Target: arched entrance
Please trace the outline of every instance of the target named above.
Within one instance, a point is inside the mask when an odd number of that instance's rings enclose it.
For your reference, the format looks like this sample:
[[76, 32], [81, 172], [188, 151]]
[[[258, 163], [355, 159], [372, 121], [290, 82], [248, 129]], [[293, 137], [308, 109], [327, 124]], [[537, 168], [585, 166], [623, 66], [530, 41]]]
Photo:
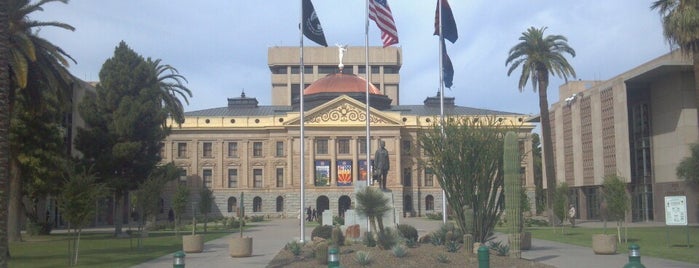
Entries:
[[276, 212], [282, 212], [284, 208], [284, 198], [282, 196], [278, 196], [276, 199]]
[[413, 211], [412, 196], [410, 195], [405, 195], [403, 204], [404, 216], [404, 218], [406, 214], [412, 216]]
[[350, 209], [351, 205], [351, 199], [349, 196], [345, 195], [344, 195], [340, 197], [338, 201], [338, 212], [340, 217], [344, 218], [345, 212], [346, 210]]
[[253, 212], [262, 212], [262, 201], [261, 197], [257, 196], [254, 198], [253, 199]]
[[324, 211], [329, 209], [329, 200], [327, 196], [322, 195], [317, 198], [316, 203], [317, 213], [318, 217], [322, 217], [323, 210]]
[[237, 200], [236, 197], [229, 197], [228, 200], [228, 212], [232, 212], [236, 211], [237, 204]]

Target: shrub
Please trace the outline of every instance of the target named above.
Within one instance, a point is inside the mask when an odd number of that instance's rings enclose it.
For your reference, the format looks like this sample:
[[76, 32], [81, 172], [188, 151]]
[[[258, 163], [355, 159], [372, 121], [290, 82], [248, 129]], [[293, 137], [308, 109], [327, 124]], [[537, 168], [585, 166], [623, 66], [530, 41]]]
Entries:
[[447, 241], [445, 244], [447, 251], [452, 253], [456, 252], [461, 248], [461, 244], [455, 241]]
[[344, 245], [345, 239], [345, 238], [339, 226], [337, 226], [333, 228], [331, 233], [331, 237], [333, 245], [337, 246], [341, 246]]
[[311, 235], [311, 239], [315, 238], [313, 237], [318, 237], [326, 239], [331, 239], [332, 231], [333, 227], [328, 225], [322, 225], [314, 228]]
[[434, 213], [427, 213], [426, 216], [428, 219], [435, 220], [442, 220], [443, 217], [441, 212], [438, 212]]
[[495, 251], [498, 256], [507, 256], [509, 253], [509, 245], [504, 244], [500, 241], [492, 241], [488, 243], [488, 248]]
[[439, 253], [436, 257], [436, 260], [440, 263], [449, 263], [449, 260], [447, 256], [443, 253]]
[[290, 251], [295, 256], [299, 256], [301, 253], [303, 244], [298, 242], [294, 240], [286, 244], [286, 249]]
[[258, 216], [251, 216], [250, 219], [251, 222], [260, 222], [264, 221], [264, 216], [260, 215], [256, 215]]
[[379, 232], [377, 244], [383, 249], [390, 249], [395, 246], [395, 245], [398, 244], [399, 239], [399, 235], [393, 228], [387, 227], [383, 229], [385, 230]]
[[370, 264], [371, 262], [371, 258], [368, 252], [362, 251], [357, 251], [354, 259], [358, 264], [362, 266], [366, 266]]
[[417, 240], [415, 239], [406, 239], [405, 241], [405, 245], [410, 248], [414, 248], [417, 247]]
[[344, 218], [337, 216], [333, 216], [333, 225], [344, 225], [345, 221]]
[[405, 224], [400, 224], [398, 225], [397, 226], [397, 230], [400, 232], [401, 236], [409, 240], [413, 239], [413, 240], [417, 241], [418, 237], [418, 232], [415, 227]]
[[401, 258], [407, 255], [407, 249], [405, 246], [399, 245], [397, 245], [392, 248], [393, 255], [399, 258]]
[[377, 242], [376, 241], [374, 238], [372, 233], [370, 232], [365, 232], [364, 238], [363, 240], [363, 244], [368, 247], [375, 247]]

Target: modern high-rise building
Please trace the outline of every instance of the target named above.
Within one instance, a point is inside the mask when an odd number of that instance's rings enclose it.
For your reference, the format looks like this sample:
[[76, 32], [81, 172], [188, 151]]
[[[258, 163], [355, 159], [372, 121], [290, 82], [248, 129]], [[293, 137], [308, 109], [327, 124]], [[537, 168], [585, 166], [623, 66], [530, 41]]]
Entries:
[[[387, 186], [392, 194], [397, 215], [415, 216], [441, 212], [442, 191], [432, 171], [420, 164], [425, 155], [420, 148], [418, 138], [421, 132], [438, 122], [440, 111], [440, 97], [426, 97], [424, 103], [415, 105], [399, 105], [399, 72], [401, 64], [401, 48], [392, 48], [370, 47], [370, 110], [366, 112], [367, 83], [363, 48], [349, 46], [340, 60], [338, 48], [306, 48], [304, 54], [305, 81], [304, 98], [304, 137], [300, 136], [301, 123], [300, 99], [299, 48], [287, 47], [274, 47], [269, 49], [269, 67], [271, 72], [273, 105], [262, 105], [249, 93], [230, 98], [219, 107], [185, 113], [185, 121], [181, 126], [173, 125], [172, 133], [165, 140], [162, 154], [163, 162], [173, 162], [184, 171], [179, 181], [167, 186], [170, 193], [178, 183], [190, 187], [191, 199], [197, 203], [199, 190], [205, 187], [213, 191], [215, 198], [213, 214], [223, 216], [235, 215], [236, 208], [243, 202], [246, 215], [288, 216], [296, 217], [300, 210], [300, 187], [304, 184], [306, 205], [321, 211], [332, 210], [334, 215], [340, 215], [353, 206], [355, 186], [366, 185], [367, 165], [380, 141], [384, 142], [389, 155], [390, 167]], [[465, 107], [456, 105], [453, 97], [445, 97], [445, 115], [454, 117], [483, 118], [489, 117], [517, 123], [524, 148], [531, 145], [529, 137], [534, 125], [528, 122], [523, 114]], [[531, 150], [523, 150], [527, 155], [524, 160], [521, 175], [533, 200], [534, 189]], [[171, 196], [165, 195], [163, 202], [166, 213], [171, 203]], [[367, 119], [370, 123], [370, 152], [367, 151]], [[303, 142], [305, 150], [304, 156], [299, 152]], [[305, 170], [305, 179], [300, 177], [301, 169]], [[341, 59], [344, 68], [337, 67]]]
[[608, 175], [619, 175], [627, 184], [627, 190], [632, 200], [627, 219], [635, 221], [665, 221], [665, 196], [685, 196], [687, 203], [687, 218], [690, 223], [699, 223], [699, 188], [678, 178], [676, 172], [677, 164], [690, 154], [690, 144], [697, 142], [699, 135], [699, 127], [697, 123], [697, 108], [692, 60], [678, 51], [674, 51], [645, 63], [605, 81], [571, 81], [559, 88], [559, 100], [550, 107], [555, 171], [557, 183], [566, 182], [571, 190], [572, 203], [577, 207], [578, 218], [585, 220], [603, 219], [604, 206], [601, 197], [603, 178]]

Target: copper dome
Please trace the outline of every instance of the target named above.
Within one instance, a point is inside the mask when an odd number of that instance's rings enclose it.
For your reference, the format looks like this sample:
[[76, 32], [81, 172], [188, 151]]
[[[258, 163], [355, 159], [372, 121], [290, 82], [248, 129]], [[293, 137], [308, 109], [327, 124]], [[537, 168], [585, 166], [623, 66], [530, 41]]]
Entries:
[[[307, 87], [304, 91], [304, 95], [310, 95], [320, 93], [366, 93], [366, 85], [367, 81], [363, 78], [352, 74], [334, 73], [336, 74], [330, 74], [316, 81]], [[371, 83], [369, 85], [369, 93], [375, 95], [381, 95], [380, 91]]]

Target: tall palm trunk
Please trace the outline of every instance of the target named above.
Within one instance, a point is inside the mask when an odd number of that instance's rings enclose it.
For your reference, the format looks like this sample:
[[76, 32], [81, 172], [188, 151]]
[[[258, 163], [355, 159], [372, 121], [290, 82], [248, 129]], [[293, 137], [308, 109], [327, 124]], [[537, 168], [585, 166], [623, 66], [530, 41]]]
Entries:
[[695, 90], [695, 104], [697, 108], [697, 121], [699, 127], [699, 52], [694, 52], [692, 53], [693, 57], [693, 68], [694, 72]]
[[8, 240], [11, 242], [21, 241], [21, 230], [22, 208], [22, 193], [21, 191], [22, 187], [21, 172], [18, 161], [16, 157], [17, 152], [16, 147], [18, 146], [11, 146], [10, 173], [8, 212], [8, 221], [7, 225], [8, 231]]
[[548, 76], [548, 71], [539, 69], [537, 72], [540, 114], [541, 120], [543, 146], [544, 166], [544, 173], [546, 178], [547, 188], [547, 210], [550, 224], [554, 224], [555, 220], [555, 216], [553, 212], [553, 204], [556, 186], [555, 170], [554, 167], [555, 165], [553, 157], [553, 145], [551, 133], [551, 127], [549, 117], [549, 112], [547, 96]]
[[4, 268], [8, 267], [9, 251], [6, 228], [8, 219], [7, 210], [9, 175], [9, 147], [10, 143], [9, 138], [10, 119], [9, 106], [10, 82], [9, 63], [9, 32], [8, 1], [0, 1], [0, 268]]

